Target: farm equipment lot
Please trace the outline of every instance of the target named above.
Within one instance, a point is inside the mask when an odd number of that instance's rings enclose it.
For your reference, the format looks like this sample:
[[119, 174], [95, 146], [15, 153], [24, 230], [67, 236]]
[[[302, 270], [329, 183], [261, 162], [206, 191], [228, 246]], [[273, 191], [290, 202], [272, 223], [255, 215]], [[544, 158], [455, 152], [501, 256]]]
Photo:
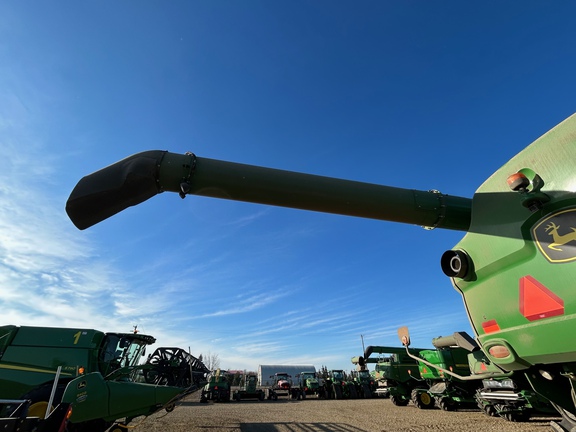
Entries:
[[[550, 418], [537, 418], [525, 423], [511, 423], [499, 418], [490, 417], [478, 411], [466, 411], [446, 412], [438, 409], [420, 410], [410, 404], [406, 407], [396, 407], [387, 399], [326, 400], [320, 399], [307, 399], [302, 401], [283, 399], [275, 401], [249, 401], [212, 404], [201, 404], [197, 393], [188, 397], [169, 414], [160, 412], [146, 419], [133, 430], [137, 432], [196, 432], [210, 430], [224, 430], [228, 432], [299, 432], [326, 431], [349, 432], [397, 432], [435, 431], [458, 432], [472, 431], [495, 432], [546, 432], [552, 430], [549, 424]], [[130, 426], [137, 425], [137, 418]]]

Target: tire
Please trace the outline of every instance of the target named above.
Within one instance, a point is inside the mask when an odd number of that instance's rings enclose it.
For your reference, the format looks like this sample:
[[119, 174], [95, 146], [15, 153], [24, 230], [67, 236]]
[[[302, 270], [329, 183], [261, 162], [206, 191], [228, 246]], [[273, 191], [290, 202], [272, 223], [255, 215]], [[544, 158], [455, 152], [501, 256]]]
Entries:
[[415, 406], [420, 409], [429, 409], [433, 408], [435, 403], [434, 398], [432, 398], [428, 392], [422, 389], [413, 389], [411, 395], [411, 399]]
[[[44, 420], [48, 404], [52, 390], [52, 383], [48, 383], [37, 388], [22, 396], [21, 399], [27, 399], [31, 401], [31, 404], [28, 411], [28, 415], [34, 417], [38, 417]], [[50, 413], [61, 400], [67, 383], [60, 383], [57, 387], [54, 397], [53, 404], [50, 409]]]
[[507, 421], [512, 422], [524, 422], [528, 421], [530, 417], [530, 413], [526, 411], [523, 411], [519, 412], [513, 412], [501, 413], [503, 414], [499, 415]]
[[439, 407], [443, 410], [446, 411], [454, 411], [456, 408], [456, 403], [452, 400], [448, 398], [440, 398], [437, 402]]
[[343, 399], [343, 395], [341, 387], [337, 385], [336, 384], [333, 388], [334, 392], [334, 399], [339, 400]]
[[392, 403], [396, 406], [404, 406], [408, 405], [409, 401], [409, 399], [405, 399], [397, 395], [391, 395], [390, 398]]
[[349, 394], [351, 399], [357, 399], [358, 397], [357, 390], [356, 392], [356, 387], [352, 384], [348, 384]]
[[364, 384], [362, 387], [364, 398], [368, 398], [367, 399], [372, 397], [372, 392], [371, 392], [369, 387], [368, 384]]

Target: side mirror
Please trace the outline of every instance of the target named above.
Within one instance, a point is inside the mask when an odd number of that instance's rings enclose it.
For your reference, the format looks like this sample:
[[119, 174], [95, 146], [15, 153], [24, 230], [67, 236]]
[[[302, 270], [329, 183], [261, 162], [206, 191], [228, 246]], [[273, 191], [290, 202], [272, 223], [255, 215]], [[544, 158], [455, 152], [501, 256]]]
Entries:
[[410, 344], [410, 338], [409, 331], [407, 326], [403, 326], [398, 329], [397, 333], [402, 345], [408, 347]]

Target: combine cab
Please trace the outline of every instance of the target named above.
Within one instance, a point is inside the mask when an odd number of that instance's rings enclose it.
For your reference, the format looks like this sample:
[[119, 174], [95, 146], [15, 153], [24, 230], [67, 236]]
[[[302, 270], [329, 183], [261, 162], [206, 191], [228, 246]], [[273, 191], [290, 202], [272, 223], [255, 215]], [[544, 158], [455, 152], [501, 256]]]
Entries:
[[257, 388], [257, 384], [258, 378], [256, 374], [246, 374], [242, 379], [242, 385], [240, 389], [234, 391], [233, 395], [233, 399], [238, 402], [242, 400], [251, 399], [256, 399], [260, 401], [265, 400], [265, 393], [263, 389]]
[[127, 208], [138, 204], [164, 191], [174, 192], [183, 197], [193, 194], [418, 225], [431, 229], [436, 228], [463, 231], [463, 238], [439, 258], [441, 269], [461, 296], [476, 339], [490, 362], [503, 372], [522, 373], [534, 392], [547, 399], [562, 414], [563, 420], [554, 426], [559, 430], [570, 431], [576, 428], [576, 339], [572, 337], [576, 329], [576, 298], [573, 294], [572, 282], [576, 276], [576, 234], [576, 169], [576, 116], [571, 116], [511, 159], [479, 186], [472, 198], [452, 196], [433, 190], [412, 190], [251, 166], [198, 157], [192, 153], [182, 155], [161, 151], [148, 151], [131, 156], [81, 179], [67, 200], [66, 211], [78, 229], [85, 229]]

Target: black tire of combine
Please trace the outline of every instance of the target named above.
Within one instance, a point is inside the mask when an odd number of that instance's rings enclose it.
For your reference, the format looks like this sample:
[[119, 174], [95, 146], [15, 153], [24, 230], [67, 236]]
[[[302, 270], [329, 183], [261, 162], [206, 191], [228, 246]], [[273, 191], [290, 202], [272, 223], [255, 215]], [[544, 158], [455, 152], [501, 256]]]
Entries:
[[452, 400], [450, 398], [444, 397], [442, 398], [438, 398], [437, 403], [438, 407], [444, 411], [453, 411], [457, 408], [457, 404]]
[[390, 398], [392, 403], [396, 406], [407, 406], [409, 402], [409, 400], [397, 395], [391, 395]]
[[411, 393], [411, 399], [415, 406], [420, 409], [430, 409], [434, 407], [435, 403], [434, 398], [431, 397], [425, 390], [421, 389], [414, 389]]

